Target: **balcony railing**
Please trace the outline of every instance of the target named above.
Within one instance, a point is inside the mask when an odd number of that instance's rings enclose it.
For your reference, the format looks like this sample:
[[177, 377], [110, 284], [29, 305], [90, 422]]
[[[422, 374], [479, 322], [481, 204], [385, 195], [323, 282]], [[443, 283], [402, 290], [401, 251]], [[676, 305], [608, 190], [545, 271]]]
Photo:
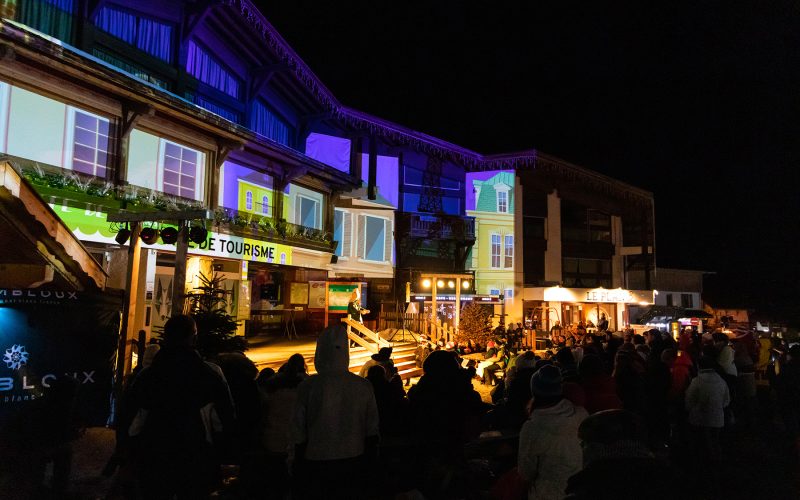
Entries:
[[397, 213], [398, 228], [405, 234], [412, 238], [435, 239], [449, 239], [463, 241], [475, 241], [475, 221], [474, 217], [439, 214], [415, 213]]

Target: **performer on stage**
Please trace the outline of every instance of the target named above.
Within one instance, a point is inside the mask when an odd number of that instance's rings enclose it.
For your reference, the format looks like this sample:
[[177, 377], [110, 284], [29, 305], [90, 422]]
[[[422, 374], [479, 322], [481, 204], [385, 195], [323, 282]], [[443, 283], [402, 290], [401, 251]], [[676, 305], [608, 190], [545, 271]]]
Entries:
[[[347, 313], [349, 318], [362, 324], [363, 324], [362, 314], [368, 314], [370, 311], [361, 307], [360, 300], [360, 288], [355, 288], [352, 293], [347, 308]], [[348, 336], [351, 332], [351, 326], [347, 324], [347, 330]], [[350, 343], [351, 347], [355, 347], [355, 343], [351, 341]], [[360, 336], [360, 332], [356, 334]]]

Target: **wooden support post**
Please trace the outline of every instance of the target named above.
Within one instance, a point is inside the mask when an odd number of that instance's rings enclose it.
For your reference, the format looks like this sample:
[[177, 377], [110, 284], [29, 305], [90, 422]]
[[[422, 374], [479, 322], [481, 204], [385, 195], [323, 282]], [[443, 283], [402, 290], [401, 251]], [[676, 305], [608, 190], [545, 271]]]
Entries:
[[[134, 338], [129, 331], [134, 323], [136, 292], [138, 288], [138, 270], [140, 255], [139, 235], [142, 225], [138, 222], [132, 222], [130, 240], [128, 249], [126, 277], [127, 283], [125, 290], [117, 355], [117, 360], [115, 382], [115, 393], [118, 401], [122, 394], [124, 376], [132, 370], [128, 364], [128, 358], [127, 347], [129, 339]], [[120, 405], [116, 405], [117, 411]]]
[[185, 289], [186, 285], [186, 270], [188, 247], [188, 240], [189, 224], [185, 221], [181, 221], [179, 224], [178, 238], [176, 243], [175, 264], [173, 282], [172, 297], [171, 316], [175, 316], [184, 314], [184, 309], [186, 293]]
[[375, 135], [371, 135], [369, 138], [369, 161], [368, 184], [368, 200], [375, 200], [377, 196], [377, 141]]

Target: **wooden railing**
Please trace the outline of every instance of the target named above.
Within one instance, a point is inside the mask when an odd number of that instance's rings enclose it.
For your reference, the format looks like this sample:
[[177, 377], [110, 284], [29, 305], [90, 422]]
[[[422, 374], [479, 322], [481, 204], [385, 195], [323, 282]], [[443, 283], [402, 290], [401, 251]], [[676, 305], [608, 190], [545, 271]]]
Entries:
[[[341, 322], [350, 327], [348, 330], [348, 337], [353, 341], [370, 351], [376, 354], [381, 347], [389, 347], [391, 344], [387, 341], [383, 339], [377, 334], [359, 322], [348, 317], [341, 318]], [[355, 330], [363, 335], [363, 337], [351, 331]]]

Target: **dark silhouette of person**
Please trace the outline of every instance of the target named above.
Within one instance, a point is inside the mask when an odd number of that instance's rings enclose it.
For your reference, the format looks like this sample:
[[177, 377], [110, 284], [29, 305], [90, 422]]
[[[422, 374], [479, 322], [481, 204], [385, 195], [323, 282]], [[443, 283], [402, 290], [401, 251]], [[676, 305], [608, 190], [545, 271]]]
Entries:
[[233, 428], [234, 412], [229, 390], [220, 368], [204, 361], [194, 347], [197, 331], [194, 319], [180, 314], [169, 319], [164, 327], [162, 347], [150, 367], [141, 371], [132, 388], [134, 402], [139, 410], [128, 432], [139, 437], [141, 451], [139, 455], [140, 488], [144, 497], [150, 499], [173, 498], [207, 498], [219, 479], [219, 463], [215, 454], [215, 444], [225, 440]]

